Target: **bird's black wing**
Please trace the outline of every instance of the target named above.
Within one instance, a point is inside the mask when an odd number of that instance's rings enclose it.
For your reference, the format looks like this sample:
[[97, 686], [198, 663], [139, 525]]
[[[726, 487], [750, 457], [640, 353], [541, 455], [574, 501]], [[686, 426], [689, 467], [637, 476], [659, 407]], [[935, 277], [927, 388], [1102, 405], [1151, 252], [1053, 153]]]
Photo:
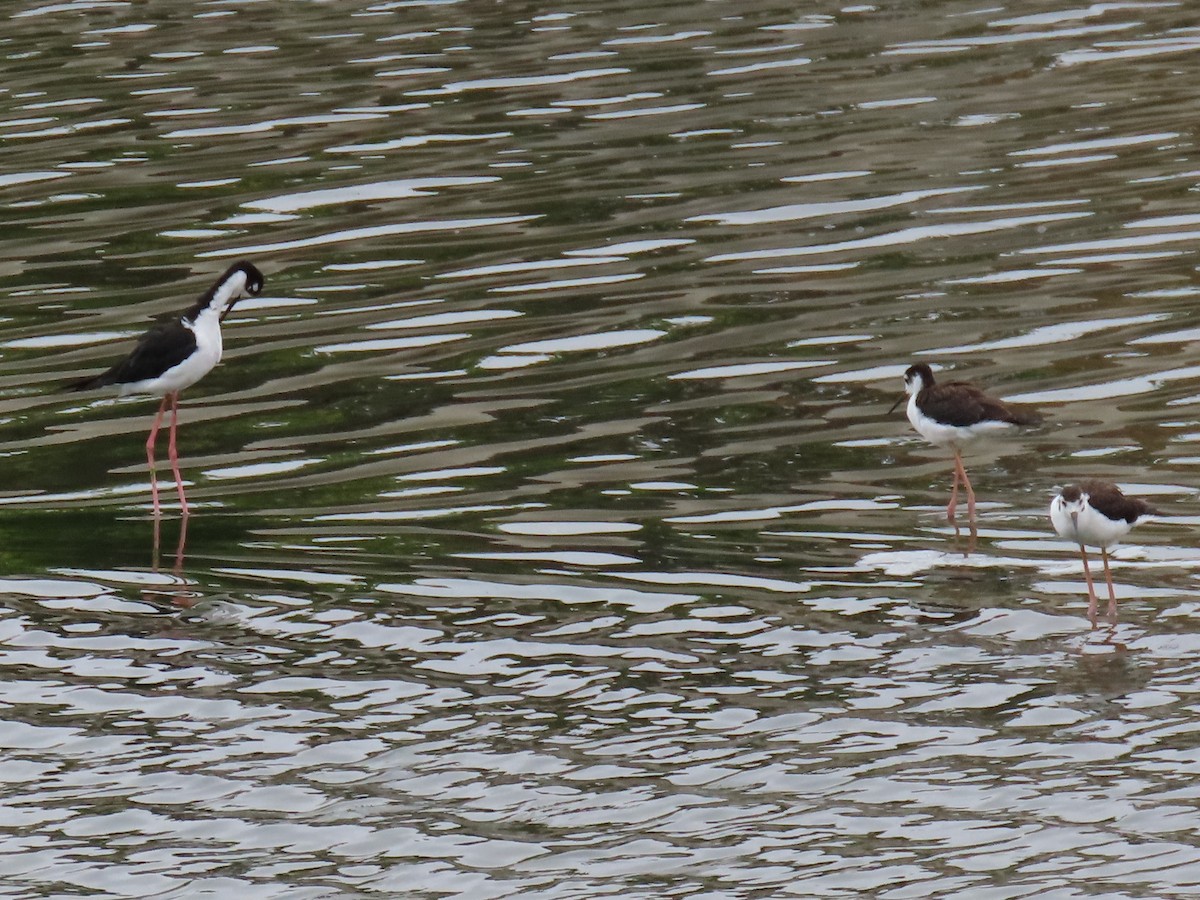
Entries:
[[70, 386], [75, 391], [112, 385], [132, 383], [156, 377], [181, 362], [194, 352], [197, 346], [194, 332], [183, 324], [178, 315], [155, 325], [142, 336], [131, 353], [102, 374], [76, 382]]
[[921, 404], [926, 414], [937, 421], [954, 427], [967, 427], [986, 421], [1004, 422], [1016, 425], [1035, 425], [1041, 418], [1029, 408], [1011, 406], [985, 393], [974, 385], [964, 382], [950, 382], [935, 385], [921, 399]]

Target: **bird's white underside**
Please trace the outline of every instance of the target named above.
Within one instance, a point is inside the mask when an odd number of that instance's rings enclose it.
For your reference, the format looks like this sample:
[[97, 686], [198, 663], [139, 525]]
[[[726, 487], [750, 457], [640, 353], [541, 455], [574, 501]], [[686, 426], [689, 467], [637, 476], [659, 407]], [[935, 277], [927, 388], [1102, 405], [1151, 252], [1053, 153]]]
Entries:
[[916, 431], [929, 442], [940, 447], [958, 450], [987, 436], [1001, 434], [1011, 430], [1014, 426], [1010, 423], [994, 420], [981, 422], [970, 426], [954, 426], [941, 423], [924, 414], [917, 405], [917, 392], [909, 394], [907, 406], [907, 416]]
[[232, 301], [245, 294], [246, 280], [245, 273], [238, 271], [227, 281], [218, 286], [209, 305], [191, 323], [184, 319], [183, 324], [195, 334], [196, 350], [181, 362], [156, 377], [121, 385], [120, 396], [140, 394], [160, 397], [189, 387], [210, 372], [221, 360], [223, 349], [220, 321], [222, 315]]
[[1131, 530], [1134, 524], [1122, 519], [1112, 520], [1096, 510], [1085, 499], [1077, 505], [1079, 512], [1076, 522], [1071, 519], [1071, 505], [1060, 495], [1052, 500], [1050, 508], [1050, 518], [1055, 531], [1063, 538], [1081, 545], [1108, 548], [1114, 545]]

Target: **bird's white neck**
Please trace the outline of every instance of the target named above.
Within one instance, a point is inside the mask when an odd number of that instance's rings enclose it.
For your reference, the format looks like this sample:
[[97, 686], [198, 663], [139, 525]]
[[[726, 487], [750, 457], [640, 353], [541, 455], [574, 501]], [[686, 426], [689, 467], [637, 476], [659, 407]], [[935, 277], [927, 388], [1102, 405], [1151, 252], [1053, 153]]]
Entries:
[[206, 308], [203, 312], [214, 311], [218, 317], [222, 316], [233, 302], [245, 294], [247, 281], [246, 274], [239, 270], [233, 272], [230, 277], [218, 284], [213, 291], [213, 296]]
[[906, 406], [906, 414], [911, 423], [915, 425], [920, 415], [920, 411], [917, 405], [917, 391], [913, 391], [909, 394]]
[[199, 311], [200, 312], [190, 324], [191, 329], [195, 335], [197, 346], [210, 355], [218, 362], [223, 352], [223, 345], [221, 329], [221, 312], [215, 303]]

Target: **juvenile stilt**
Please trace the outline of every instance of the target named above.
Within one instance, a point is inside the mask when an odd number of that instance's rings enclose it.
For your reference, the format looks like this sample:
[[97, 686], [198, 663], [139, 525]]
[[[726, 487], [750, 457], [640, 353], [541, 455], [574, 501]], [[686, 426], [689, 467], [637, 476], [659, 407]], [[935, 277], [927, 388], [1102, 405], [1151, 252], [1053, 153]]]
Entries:
[[1144, 500], [1125, 496], [1117, 485], [1099, 480], [1087, 480], [1067, 487], [1050, 502], [1050, 517], [1055, 531], [1062, 537], [1079, 545], [1089, 597], [1088, 616], [1094, 629], [1096, 627], [1098, 600], [1089, 568], [1086, 545], [1100, 548], [1109, 596], [1107, 614], [1115, 625], [1117, 606], [1109, 559], [1107, 551], [1135, 526], [1149, 517], [1157, 515], [1157, 511]]
[[959, 481], [965, 487], [969, 522], [975, 521], [975, 495], [962, 459], [962, 449], [981, 439], [1008, 431], [1014, 427], [1038, 424], [1040, 420], [1037, 414], [1027, 408], [1007, 404], [985, 393], [973, 384], [956, 381], [936, 384], [931, 367], [924, 362], [908, 367], [904, 375], [905, 389], [908, 396], [907, 415], [915, 430], [933, 445], [952, 450], [954, 457], [954, 483], [946, 518], [955, 525]]

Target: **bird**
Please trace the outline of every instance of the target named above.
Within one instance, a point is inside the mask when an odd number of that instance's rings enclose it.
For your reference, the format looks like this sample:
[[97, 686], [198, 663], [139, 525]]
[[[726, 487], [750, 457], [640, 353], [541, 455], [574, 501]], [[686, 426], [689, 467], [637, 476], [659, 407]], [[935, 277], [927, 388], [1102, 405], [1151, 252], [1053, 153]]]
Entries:
[[181, 474], [179, 470], [176, 438], [179, 393], [194, 384], [214, 368], [223, 356], [221, 324], [237, 301], [261, 293], [265, 277], [252, 263], [243, 260], [231, 265], [197, 301], [180, 313], [164, 317], [141, 336], [131, 352], [103, 373], [73, 382], [68, 388], [77, 391], [116, 385], [120, 396], [139, 394], [162, 398], [146, 444], [147, 457], [150, 470], [154, 518], [160, 514], [154, 455], [158, 432], [168, 406], [172, 409], [168, 453], [180, 500], [182, 516], [186, 518], [189, 512]]
[[1090, 479], [1066, 487], [1052, 500], [1049, 511], [1051, 522], [1058, 535], [1079, 545], [1089, 597], [1088, 617], [1095, 625], [1098, 600], [1090, 573], [1085, 546], [1100, 547], [1109, 595], [1107, 614], [1114, 622], [1116, 615], [1116, 600], [1108, 559], [1108, 548], [1114, 545], [1136, 525], [1159, 513], [1143, 499], [1126, 496], [1117, 485], [1106, 481]]
[[[1008, 431], [1017, 426], [1030, 426], [1040, 423], [1040, 416], [1032, 410], [1007, 404], [989, 395], [973, 384], [960, 381], [937, 383], [929, 364], [919, 363], [908, 367], [904, 374], [904, 383], [907, 396], [907, 417], [916, 431], [930, 443], [954, 451], [954, 480], [950, 502], [947, 507], [947, 519], [954, 525], [960, 480], [967, 492], [968, 520], [975, 521], [975, 495], [962, 461], [961, 453], [964, 447], [982, 438]], [[892, 412], [905, 398], [901, 398], [892, 407]]]

